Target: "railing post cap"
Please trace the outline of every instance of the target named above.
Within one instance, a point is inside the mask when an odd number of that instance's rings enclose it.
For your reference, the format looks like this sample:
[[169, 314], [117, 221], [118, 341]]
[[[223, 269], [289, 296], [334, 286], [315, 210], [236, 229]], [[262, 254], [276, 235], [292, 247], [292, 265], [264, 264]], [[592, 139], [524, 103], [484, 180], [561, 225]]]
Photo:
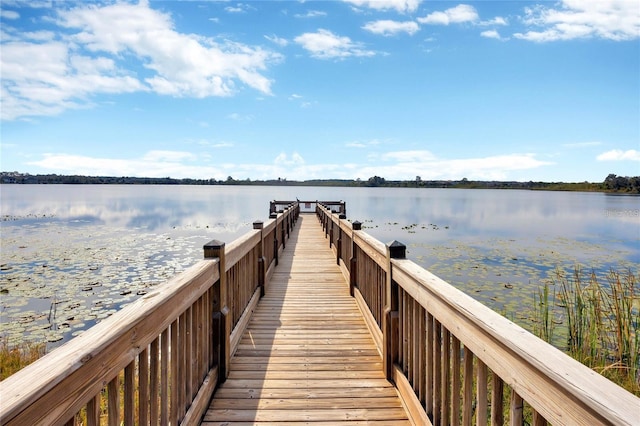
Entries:
[[360, 221], [357, 220], [353, 222], [352, 225], [353, 230], [361, 230], [362, 224]]
[[253, 229], [263, 229], [263, 221], [257, 220], [253, 222]]
[[342, 213], [340, 214], [339, 215], [339, 219], [346, 219], [346, 214]]
[[395, 240], [388, 244], [388, 245], [390, 256], [393, 259], [405, 259], [406, 257], [406, 245], [396, 240]]
[[204, 256], [205, 259], [219, 258], [224, 256], [224, 251], [225, 243], [218, 240], [213, 240], [203, 246]]
[[278, 215], [276, 212], [272, 212], [269, 217], [271, 219], [273, 219], [277, 218], [277, 214]]
[[213, 239], [215, 240], [212, 240], [208, 243], [203, 246], [204, 249], [219, 249], [225, 247], [225, 242], [224, 242], [217, 240]]

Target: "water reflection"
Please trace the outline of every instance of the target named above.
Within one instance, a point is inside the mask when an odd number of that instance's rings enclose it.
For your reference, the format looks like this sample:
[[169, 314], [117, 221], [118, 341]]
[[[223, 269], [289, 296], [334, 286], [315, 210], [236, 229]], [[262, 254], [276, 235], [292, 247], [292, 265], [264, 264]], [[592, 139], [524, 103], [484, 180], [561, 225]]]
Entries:
[[[640, 261], [640, 198], [600, 194], [491, 190], [457, 190], [445, 189], [180, 186], [1, 185], [0, 194], [2, 210], [0, 267], [0, 335], [16, 340], [28, 338], [64, 341], [202, 258], [202, 245], [213, 239], [230, 242], [251, 229], [253, 220], [267, 220], [270, 200], [346, 200], [348, 219], [363, 221], [363, 229], [385, 243], [396, 239], [408, 245], [408, 257], [500, 312], [520, 312], [532, 299], [532, 292], [559, 267], [569, 271], [577, 265], [604, 273], [611, 269], [632, 269], [637, 274]], [[57, 322], [46, 321], [52, 306], [56, 306]]]

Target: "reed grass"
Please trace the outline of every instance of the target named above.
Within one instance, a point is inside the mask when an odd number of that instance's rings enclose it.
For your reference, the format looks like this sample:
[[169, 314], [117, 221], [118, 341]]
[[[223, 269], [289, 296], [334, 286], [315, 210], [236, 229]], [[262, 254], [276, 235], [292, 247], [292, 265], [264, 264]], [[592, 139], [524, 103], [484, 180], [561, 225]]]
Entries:
[[15, 345], [10, 345], [5, 338], [0, 338], [0, 381], [1, 381], [33, 362], [42, 357], [46, 352], [46, 343], [26, 343]]
[[[567, 352], [570, 356], [618, 384], [636, 395], [640, 396], [640, 295], [637, 277], [631, 270], [622, 273], [612, 270], [607, 274], [605, 284], [593, 272], [587, 275], [576, 266], [572, 275], [565, 274], [563, 270], [556, 270], [553, 286], [557, 293], [552, 295], [549, 283], [539, 290], [536, 299], [537, 307], [534, 311], [534, 332], [537, 336]], [[559, 343], [558, 334], [565, 337], [564, 344]]]
[[555, 298], [555, 288], [552, 294], [549, 292], [551, 287], [549, 283], [546, 283], [542, 289], [538, 288], [538, 293], [534, 297], [535, 306], [537, 307], [536, 314], [537, 321], [534, 322], [533, 329], [534, 334], [535, 334], [547, 342], [553, 342], [554, 340], [555, 322], [552, 308]]

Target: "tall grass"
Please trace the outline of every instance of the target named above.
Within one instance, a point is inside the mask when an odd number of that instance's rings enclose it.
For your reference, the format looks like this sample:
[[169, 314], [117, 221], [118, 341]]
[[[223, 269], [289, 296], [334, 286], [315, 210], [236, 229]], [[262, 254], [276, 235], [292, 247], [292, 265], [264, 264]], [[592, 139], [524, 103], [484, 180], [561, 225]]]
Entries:
[[5, 338], [0, 338], [0, 381], [1, 381], [43, 356], [46, 351], [46, 343], [34, 344], [36, 343], [29, 344], [9, 345]]
[[534, 294], [534, 301], [537, 308], [535, 314], [537, 321], [534, 321], [533, 332], [542, 339], [550, 343], [554, 341], [555, 322], [552, 308], [555, 300], [555, 289], [551, 295], [549, 283], [546, 283], [542, 289], [538, 289], [537, 298]]
[[[549, 284], [538, 290], [537, 308], [534, 312], [534, 332], [541, 338], [565, 350], [569, 355], [633, 393], [640, 396], [640, 294], [636, 275], [630, 269], [622, 274], [613, 270], [607, 275], [605, 284], [601, 283], [595, 273], [590, 273], [587, 279], [579, 268], [575, 268], [574, 273], [568, 276], [561, 270], [557, 270], [552, 284], [557, 290], [557, 297], [550, 296]], [[563, 345], [557, 337], [557, 333], [566, 338]]]

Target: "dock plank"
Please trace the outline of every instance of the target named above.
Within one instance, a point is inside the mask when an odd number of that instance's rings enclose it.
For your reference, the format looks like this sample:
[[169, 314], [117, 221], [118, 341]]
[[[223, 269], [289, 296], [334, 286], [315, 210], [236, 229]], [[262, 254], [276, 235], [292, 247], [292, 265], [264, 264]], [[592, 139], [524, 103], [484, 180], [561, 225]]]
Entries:
[[285, 422], [289, 425], [399, 425], [410, 424], [395, 387], [385, 379], [382, 369], [382, 360], [354, 299], [349, 296], [349, 287], [335, 261], [335, 257], [315, 216], [302, 215], [291, 236], [268, 285], [266, 295], [259, 303], [239, 344], [231, 363], [229, 377], [215, 393], [201, 425], [273, 425]]

